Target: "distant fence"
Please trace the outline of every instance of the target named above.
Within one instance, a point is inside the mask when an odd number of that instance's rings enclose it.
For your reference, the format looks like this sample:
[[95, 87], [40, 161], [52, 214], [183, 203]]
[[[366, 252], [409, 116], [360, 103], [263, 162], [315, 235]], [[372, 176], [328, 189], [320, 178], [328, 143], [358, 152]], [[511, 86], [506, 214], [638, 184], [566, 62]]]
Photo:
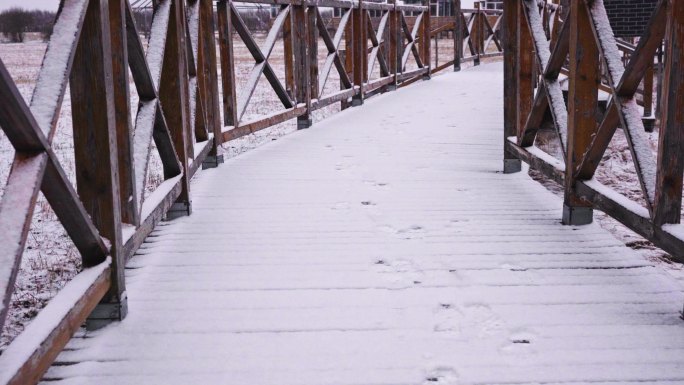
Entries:
[[[501, 11], [461, 10], [457, 0], [457, 16], [433, 30], [427, 6], [340, 0], [254, 0], [249, 2], [278, 5], [278, 11], [265, 41], [260, 47], [231, 0], [220, 0], [217, 5], [219, 51], [217, 55], [211, 0], [156, 0], [150, 36], [146, 51], [136, 24], [133, 10], [127, 0], [63, 0], [30, 104], [25, 103], [4, 64], [0, 61], [0, 125], [17, 152], [0, 206], [0, 286], [3, 301], [0, 310], [0, 323], [5, 322], [38, 193], [42, 191], [83, 258], [84, 270], [68, 283], [0, 357], [0, 383], [23, 384], [37, 383], [76, 330], [87, 320], [91, 328], [125, 317], [127, 311], [124, 266], [161, 219], [192, 213], [190, 181], [200, 167], [216, 167], [223, 161], [221, 144], [294, 118], [301, 129], [312, 125], [312, 111], [339, 102], [345, 108], [363, 103], [365, 98], [423, 79], [444, 68], [460, 69], [461, 63], [503, 54], [498, 32]], [[76, 177], [76, 189], [70, 183], [51, 146], [67, 85], [71, 94]], [[283, 105], [280, 111], [245, 122], [244, 116], [261, 76], [265, 77]], [[233, 34], [238, 35], [255, 61], [245, 85], [237, 90]], [[452, 29], [455, 47], [445, 65], [431, 66], [431, 36]], [[143, 194], [154, 142], [163, 166], [164, 181], [146, 199]], [[277, 77], [269, 61], [278, 40], [284, 42], [285, 82]], [[339, 28], [332, 35], [326, 27], [319, 7], [341, 8]], [[325, 95], [325, 85], [333, 68], [339, 73], [339, 89]], [[129, 69], [139, 98], [137, 114], [130, 110]], [[326, 53], [325, 63], [319, 68], [316, 56], [322, 47]], [[369, 10], [377, 11], [379, 21], [371, 21]]]
[[[564, 187], [563, 223], [577, 225], [592, 222], [592, 208], [601, 210], [666, 251], [680, 261], [684, 261], [684, 226], [680, 225], [682, 213], [682, 177], [684, 173], [684, 73], [681, 66], [684, 61], [684, 2], [677, 0], [659, 0], [643, 35], [636, 46], [631, 47], [615, 39], [602, 0], [572, 0], [563, 15], [557, 13], [552, 34], [544, 34], [544, 19], [539, 11], [537, 0], [505, 1], [505, 137], [504, 168], [506, 172], [520, 171], [520, 159]], [[645, 205], [627, 198], [593, 179], [604, 155], [618, 127], [625, 133]], [[665, 58], [659, 102], [659, 139], [655, 155], [645, 132], [653, 122], [651, 116], [654, 57], [663, 46]], [[555, 129], [564, 156], [559, 160], [534, 146], [538, 130], [548, 122]], [[567, 108], [561, 81], [561, 73], [568, 77]], [[599, 108], [599, 90], [606, 95], [605, 108]], [[639, 88], [643, 89], [641, 101], [637, 99]], [[644, 113], [638, 108], [639, 101], [644, 105]]]

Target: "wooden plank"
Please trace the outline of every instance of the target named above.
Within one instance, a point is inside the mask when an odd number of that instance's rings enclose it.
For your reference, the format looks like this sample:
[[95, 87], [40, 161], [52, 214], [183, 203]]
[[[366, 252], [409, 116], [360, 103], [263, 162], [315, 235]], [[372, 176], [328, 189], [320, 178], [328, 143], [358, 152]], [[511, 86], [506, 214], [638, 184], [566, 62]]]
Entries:
[[671, 1], [668, 15], [667, 26], [665, 64], [663, 88], [662, 111], [658, 151], [656, 189], [654, 208], [654, 224], [681, 223], [682, 189], [684, 170], [684, 69], [680, 68], [684, 60], [684, 4], [680, 1]]
[[305, 114], [307, 110], [306, 105], [301, 104], [294, 108], [272, 114], [266, 117], [242, 124], [237, 127], [232, 127], [222, 133], [224, 142], [236, 139], [272, 126]]
[[[125, 300], [124, 258], [122, 251], [120, 198], [117, 156], [117, 139], [113, 87], [109, 16], [108, 2], [104, 0], [90, 0], [81, 36], [75, 56], [70, 81], [74, 142], [76, 183], [79, 197], [100, 233], [109, 240], [111, 246], [110, 253], [112, 260], [111, 270], [112, 274], [110, 289], [104, 299], [106, 303], [120, 303]], [[123, 309], [119, 314], [113, 314], [118, 320], [126, 316]]]
[[[28, 326], [3, 353], [0, 359], [0, 383], [11, 385], [19, 385], [36, 384], [40, 382], [44, 374], [50, 367], [59, 354], [107, 292], [111, 284], [111, 263], [109, 259], [99, 265], [88, 269], [80, 273], [67, 284], [48, 304]], [[44, 325], [55, 325], [46, 330]]]
[[316, 110], [341, 101], [346, 100], [352, 97], [358, 93], [357, 89], [352, 88], [348, 89], [344, 89], [320, 99], [313, 101], [312, 102], [311, 110]]

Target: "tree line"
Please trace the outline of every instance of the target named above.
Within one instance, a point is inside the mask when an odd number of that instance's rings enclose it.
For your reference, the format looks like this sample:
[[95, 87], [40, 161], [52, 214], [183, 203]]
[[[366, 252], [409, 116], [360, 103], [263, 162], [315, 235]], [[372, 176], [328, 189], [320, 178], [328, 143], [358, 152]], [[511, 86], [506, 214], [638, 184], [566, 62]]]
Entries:
[[11, 42], [24, 42], [25, 33], [30, 32], [39, 32], [44, 40], [48, 40], [52, 32], [53, 27], [56, 14], [54, 12], [42, 10], [29, 10], [17, 7], [0, 12], [0, 32]]

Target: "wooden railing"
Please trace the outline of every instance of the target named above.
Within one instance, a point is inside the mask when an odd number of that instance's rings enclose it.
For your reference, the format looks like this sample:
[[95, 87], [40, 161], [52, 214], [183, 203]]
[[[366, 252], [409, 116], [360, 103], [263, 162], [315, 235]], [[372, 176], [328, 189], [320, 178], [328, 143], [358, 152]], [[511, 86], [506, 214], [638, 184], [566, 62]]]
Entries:
[[[362, 104], [365, 98], [406, 85], [452, 65], [459, 70], [461, 62], [502, 54], [497, 30], [501, 13], [465, 9], [445, 28], [433, 32], [427, 6], [342, 0], [248, 0], [278, 6], [280, 10], [261, 46], [245, 25], [232, 0], [219, 0], [214, 10], [211, 0], [155, 0], [151, 34], [148, 43], [141, 41], [128, 0], [62, 0], [51, 41], [48, 45], [31, 102], [26, 105], [4, 64], [0, 60], [0, 126], [17, 152], [0, 206], [0, 288], [2, 295], [0, 326], [5, 322], [38, 195], [41, 190], [83, 258], [84, 270], [68, 283], [0, 357], [0, 383], [24, 384], [37, 383], [76, 330], [85, 322], [92, 329], [127, 316], [124, 266], [160, 221], [192, 213], [190, 181], [200, 167], [217, 167], [222, 161], [224, 143], [295, 118], [300, 129], [311, 125], [313, 111], [340, 102], [343, 108]], [[68, 84], [70, 89], [74, 145], [76, 189], [72, 185], [51, 146]], [[265, 77], [283, 107], [264, 116], [245, 118], [260, 78]], [[449, 63], [431, 68], [431, 37], [453, 28], [456, 48]], [[243, 86], [236, 87], [236, 66], [241, 63], [233, 51], [238, 36], [255, 61]], [[152, 150], [158, 152], [163, 168], [163, 182], [149, 194], [145, 194]], [[338, 30], [330, 34], [318, 7], [335, 7], [343, 10]], [[271, 63], [276, 43], [284, 43], [285, 82], [281, 82]], [[332, 92], [325, 88], [333, 71], [338, 72], [340, 87]], [[317, 64], [319, 36], [322, 41], [326, 59], [321, 69]], [[132, 87], [137, 93], [137, 112], [130, 111]], [[371, 22], [369, 10], [379, 11], [380, 20]], [[218, 13], [218, 31], [214, 31], [214, 12]], [[469, 47], [470, 55], [463, 56], [463, 46]]]
[[[431, 36], [435, 41], [433, 45], [435, 50], [433, 72], [438, 72], [453, 65], [456, 69], [460, 68], [461, 63], [472, 61], [475, 65], [479, 65], [482, 59], [503, 55], [503, 47], [501, 43], [501, 29], [503, 12], [499, 10], [488, 10], [480, 8], [480, 4], [476, 3], [476, 9], [460, 9], [460, 0], [458, 0], [455, 7], [457, 16], [453, 18], [445, 17], [437, 17], [437, 27], [432, 29]], [[453, 31], [454, 43], [454, 49], [448, 53], [454, 56], [442, 64], [439, 59], [439, 48], [438, 39], [443, 33]]]
[[[584, 0], [572, 1], [563, 23], [555, 26], [556, 33], [549, 37], [544, 33], [543, 22], [535, 0], [505, 1], [505, 127], [504, 172], [520, 171], [520, 159], [564, 187], [563, 223], [577, 225], [592, 222], [592, 208], [601, 210], [652, 242], [680, 261], [684, 260], [684, 228], [681, 224], [682, 178], [684, 171], [684, 97], [682, 91], [684, 76], [681, 67], [684, 57], [684, 3], [677, 0], [660, 0], [644, 33], [625, 66], [616, 40], [611, 29], [602, 0]], [[622, 129], [628, 144], [644, 204], [617, 193], [594, 179], [598, 167], [618, 127]], [[642, 81], [649, 82], [648, 70], [653, 66], [655, 53], [664, 43], [665, 55], [659, 122], [659, 139], [655, 153], [645, 131], [642, 112], [637, 104], [636, 93]], [[548, 124], [553, 127], [562, 149], [562, 159], [555, 158], [535, 147], [535, 139], [540, 128]], [[605, 114], [598, 109], [600, 88], [608, 92]], [[559, 77], [562, 71], [568, 75], [567, 106]]]

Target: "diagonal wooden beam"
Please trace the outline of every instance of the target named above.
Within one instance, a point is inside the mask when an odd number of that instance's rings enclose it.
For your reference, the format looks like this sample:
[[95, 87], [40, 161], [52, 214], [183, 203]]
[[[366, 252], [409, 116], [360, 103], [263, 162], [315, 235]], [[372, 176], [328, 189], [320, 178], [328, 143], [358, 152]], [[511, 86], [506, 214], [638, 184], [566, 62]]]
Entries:
[[[145, 56], [145, 52], [143, 47], [130, 4], [126, 0], [126, 24], [128, 57], [128, 62], [137, 92], [140, 100], [145, 101], [153, 100], [157, 98], [156, 86], [151, 73]], [[150, 48], [161, 49], [163, 54], [164, 44], [160, 47], [150, 44]], [[155, 39], [150, 41], [160, 40], [158, 36], [154, 36]], [[163, 34], [163, 39], [165, 44], [166, 35]]]
[[603, 0], [595, 0], [588, 4], [582, 0], [582, 7], [586, 7], [590, 16], [590, 27], [593, 33], [606, 68], [608, 82], [617, 105], [620, 124], [623, 128], [628, 143], [642, 191], [646, 199], [649, 212], [653, 215], [653, 205], [655, 198], [656, 168], [656, 160], [650, 148], [650, 143], [646, 137], [640, 111], [634, 97], [625, 97], [618, 94], [617, 87], [623, 77], [625, 70], [611, 26], [604, 21], [608, 19]]
[[324, 42], [328, 51], [328, 54], [321, 73], [322, 79], [319, 83], [319, 97], [323, 95], [323, 92], [333, 65], [335, 65], [340, 75], [340, 80], [346, 88], [351, 88], [352, 84], [340, 59], [338, 53], [339, 49], [346, 27], [351, 15], [351, 9], [346, 10], [340, 19], [334, 38], [331, 38], [320, 13], [318, 7], [316, 7], [316, 12], [318, 20], [318, 26], [320, 35]]
[[[366, 18], [368, 25], [369, 31], [369, 36], [371, 37], [371, 41], [373, 45], [372, 50], [369, 56], [368, 72], [367, 76], [370, 78], [381, 48], [382, 46], [382, 39], [389, 16], [389, 12], [385, 12], [382, 17], [378, 26], [378, 30], [374, 32], [372, 23], [370, 17]], [[384, 72], [387, 73], [386, 64], [384, 66]]]
[[248, 77], [247, 82], [238, 97], [238, 110], [237, 117], [239, 121], [244, 114], [262, 73], [266, 76], [269, 82], [285, 107], [290, 108], [294, 105], [286, 90], [282, 85], [268, 62], [268, 59], [275, 45], [277, 38], [285, 23], [290, 10], [290, 6], [284, 6], [274, 21], [262, 49], [260, 48], [254, 40], [242, 18], [234, 7], [233, 3], [230, 3], [231, 7], [231, 16], [235, 30], [239, 35], [252, 55], [256, 62]]
[[[560, 83], [557, 79], [542, 77], [547, 96], [552, 118], [564, 152], [564, 157], [567, 157], [566, 151], [567, 135], [567, 125], [568, 113]], [[546, 36], [542, 27], [542, 20], [537, 10], [536, 0], [523, 0], [523, 12], [532, 35], [536, 58], [539, 68], [547, 68], [549, 65], [549, 60], [551, 56], [550, 48]], [[527, 138], [525, 144], [528, 145], [533, 144]]]
[[488, 19], [485, 14], [482, 19], [487, 30], [490, 34], [485, 43], [484, 48], [484, 53], [486, 53], [492, 41], [494, 42], [497, 47], [498, 51], [502, 51], [502, 46], [500, 41], [495, 32], [498, 28], [502, 19], [502, 15], [499, 15], [496, 21], [494, 26], [491, 25]]
[[59, 36], [59, 39], [51, 39], [47, 48], [30, 103], [32, 112], [38, 125], [45, 135], [50, 144], [55, 134], [58, 119], [71, 69], [77, 44], [79, 40], [89, 0], [64, 0], [54, 25], [52, 36]]
[[[658, 3], [658, 7], [651, 18], [646, 28], [646, 33], [640, 40], [638, 45], [633, 53], [616, 90], [618, 94], [627, 97], [634, 96], [643, 75], [645, 63], [652, 62], [657, 49], [662, 43], [665, 31], [665, 5], [663, 0]], [[608, 147], [613, 136], [620, 124], [619, 112], [615, 103], [615, 97], [610, 102], [603, 120], [595, 137], [584, 156], [578, 175], [579, 179], [591, 179], [595, 173], [600, 161]]]

